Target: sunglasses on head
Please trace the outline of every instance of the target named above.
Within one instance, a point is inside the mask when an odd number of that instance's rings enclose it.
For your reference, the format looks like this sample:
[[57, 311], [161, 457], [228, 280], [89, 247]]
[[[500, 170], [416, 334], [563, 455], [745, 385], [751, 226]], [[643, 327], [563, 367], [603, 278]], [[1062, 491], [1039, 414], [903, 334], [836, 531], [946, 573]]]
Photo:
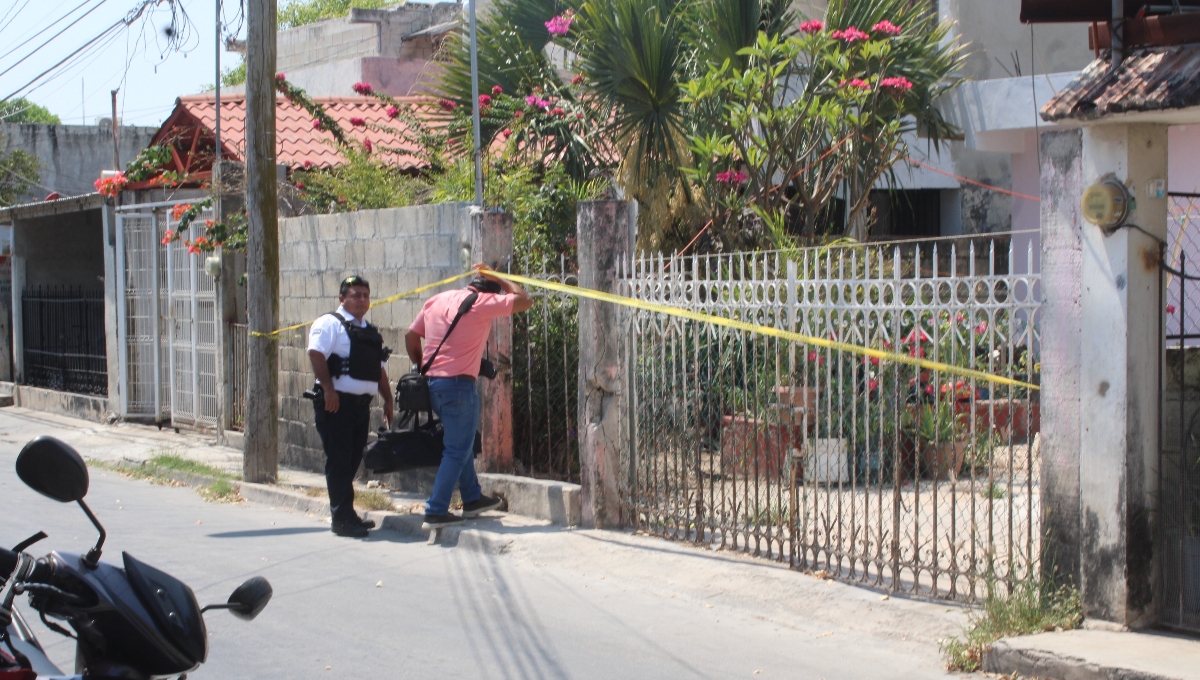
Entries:
[[353, 287], [360, 286], [370, 290], [370, 284], [366, 279], [360, 276], [354, 275], [346, 278], [341, 282], [339, 289], [339, 295], [345, 295]]

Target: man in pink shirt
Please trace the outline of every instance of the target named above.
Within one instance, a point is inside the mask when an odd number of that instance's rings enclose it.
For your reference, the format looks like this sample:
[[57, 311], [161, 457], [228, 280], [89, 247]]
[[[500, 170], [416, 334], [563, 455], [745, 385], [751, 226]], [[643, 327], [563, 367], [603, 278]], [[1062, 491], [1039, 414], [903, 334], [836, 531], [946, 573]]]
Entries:
[[[424, 529], [429, 530], [457, 524], [501, 506], [502, 500], [483, 495], [474, 468], [473, 446], [479, 423], [480, 403], [476, 382], [493, 319], [528, 310], [533, 304], [532, 297], [518, 285], [497, 277], [483, 264], [476, 264], [478, 275], [463, 289], [447, 291], [432, 296], [417, 315], [405, 337], [407, 353], [415, 365], [422, 366], [434, 358], [425, 374], [428, 380], [431, 404], [444, 428], [444, 453], [436, 475], [432, 493], [426, 504]], [[474, 293], [478, 297], [447, 338], [447, 333], [463, 301]], [[450, 513], [449, 505], [456, 482], [463, 502], [462, 517]]]

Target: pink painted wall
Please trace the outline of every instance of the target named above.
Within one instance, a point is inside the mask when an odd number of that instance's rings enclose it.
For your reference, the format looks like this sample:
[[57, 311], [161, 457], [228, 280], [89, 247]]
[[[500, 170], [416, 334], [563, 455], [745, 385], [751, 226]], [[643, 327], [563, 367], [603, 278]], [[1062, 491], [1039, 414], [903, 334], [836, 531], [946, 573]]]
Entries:
[[1169, 192], [1200, 193], [1200, 125], [1172, 126], [1168, 132], [1169, 155], [1168, 162], [1168, 188]]

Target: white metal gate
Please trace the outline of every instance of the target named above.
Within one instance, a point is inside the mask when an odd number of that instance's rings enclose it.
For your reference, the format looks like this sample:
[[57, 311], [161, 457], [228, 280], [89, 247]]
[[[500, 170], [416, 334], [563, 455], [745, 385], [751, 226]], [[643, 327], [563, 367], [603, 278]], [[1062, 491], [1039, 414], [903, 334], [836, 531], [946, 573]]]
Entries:
[[[177, 226], [167, 212], [168, 206], [156, 206], [157, 210], [117, 214], [117, 263], [124, 289], [119, 301], [121, 344], [122, 407], [126, 415], [148, 415], [176, 426], [216, 427], [219, 417], [217, 393], [217, 319], [214, 280], [203, 271], [203, 256], [188, 253], [186, 245], [178, 241], [163, 245], [164, 232]], [[211, 215], [203, 212], [196, 221], [201, 223]]]

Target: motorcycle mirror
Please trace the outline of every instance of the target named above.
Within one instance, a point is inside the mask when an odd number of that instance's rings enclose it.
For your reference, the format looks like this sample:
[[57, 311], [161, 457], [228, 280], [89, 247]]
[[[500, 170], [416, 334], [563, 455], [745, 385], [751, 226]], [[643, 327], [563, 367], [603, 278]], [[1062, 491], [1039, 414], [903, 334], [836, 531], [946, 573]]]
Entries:
[[87, 494], [89, 487], [89, 476], [86, 465], [80, 454], [64, 442], [48, 436], [39, 436], [26, 444], [19, 453], [16, 463], [16, 473], [24, 483], [35, 491], [54, 500], [65, 503], [81, 501]]
[[268, 580], [260, 576], [256, 576], [249, 579], [239, 586], [229, 597], [228, 603], [231, 613], [240, 618], [248, 621], [252, 620], [263, 610], [270, 600], [273, 594], [273, 590]]

